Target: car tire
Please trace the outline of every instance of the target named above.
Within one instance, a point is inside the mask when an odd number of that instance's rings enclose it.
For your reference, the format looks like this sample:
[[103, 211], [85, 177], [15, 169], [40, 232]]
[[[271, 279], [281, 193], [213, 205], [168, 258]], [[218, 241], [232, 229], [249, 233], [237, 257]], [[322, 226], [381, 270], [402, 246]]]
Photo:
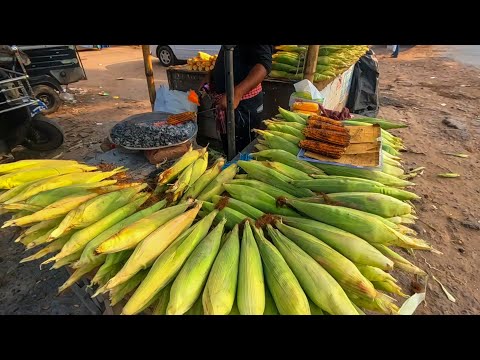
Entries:
[[24, 142], [23, 145], [27, 148], [34, 151], [51, 151], [60, 147], [64, 141], [64, 133], [62, 127], [54, 120], [47, 118], [41, 114], [37, 114], [32, 120], [31, 125], [31, 129]]
[[157, 51], [157, 57], [159, 58], [160, 62], [164, 67], [168, 67], [176, 64], [178, 60], [176, 58], [172, 50], [169, 46], [158, 46]]
[[59, 95], [56, 90], [55, 90], [49, 86], [43, 85], [40, 85], [33, 87], [33, 92], [35, 97], [45, 103], [48, 109], [42, 110], [42, 114], [50, 114], [56, 112], [59, 108], [62, 102]]

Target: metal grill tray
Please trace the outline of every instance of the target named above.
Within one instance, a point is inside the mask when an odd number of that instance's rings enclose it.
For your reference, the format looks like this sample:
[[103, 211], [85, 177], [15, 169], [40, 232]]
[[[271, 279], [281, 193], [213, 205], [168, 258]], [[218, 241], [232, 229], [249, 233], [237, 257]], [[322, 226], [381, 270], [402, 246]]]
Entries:
[[[111, 130], [109, 134], [109, 139], [112, 143], [125, 149], [137, 151], [150, 150], [154, 150], [172, 147], [180, 145], [192, 140], [196, 135], [198, 131], [198, 127], [196, 121], [188, 122], [193, 124], [192, 130], [187, 134], [187, 138], [179, 140], [178, 142], [167, 145], [161, 145], [153, 147], [144, 148], [127, 146], [121, 138], [115, 140], [112, 136], [112, 132], [126, 124], [132, 126], [140, 135], [142, 130], [142, 126], [151, 125], [156, 122], [165, 122], [169, 116], [174, 114], [161, 112], [150, 112], [134, 115], [129, 117], [116, 124]], [[163, 131], [158, 126], [158, 137], [162, 136]], [[185, 127], [187, 123], [174, 126]]]

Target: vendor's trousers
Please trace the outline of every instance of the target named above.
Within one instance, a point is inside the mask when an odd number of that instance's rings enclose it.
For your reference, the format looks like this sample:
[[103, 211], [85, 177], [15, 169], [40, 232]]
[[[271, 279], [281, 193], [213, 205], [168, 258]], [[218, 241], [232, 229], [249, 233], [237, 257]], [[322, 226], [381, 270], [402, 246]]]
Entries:
[[[263, 110], [263, 92], [260, 92], [259, 94], [252, 98], [240, 101], [239, 105], [235, 110], [235, 128], [236, 150], [237, 153], [241, 152], [255, 137], [255, 133], [251, 132], [255, 128], [260, 128], [262, 118], [261, 117]], [[227, 134], [221, 134], [221, 137], [224, 153], [228, 155], [228, 141]], [[227, 128], [228, 130], [228, 123]]]

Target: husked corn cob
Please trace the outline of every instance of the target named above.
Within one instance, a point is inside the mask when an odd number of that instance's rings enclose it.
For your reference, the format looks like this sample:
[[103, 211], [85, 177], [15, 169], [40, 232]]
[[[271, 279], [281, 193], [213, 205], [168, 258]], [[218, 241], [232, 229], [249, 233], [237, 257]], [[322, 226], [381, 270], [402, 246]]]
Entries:
[[375, 298], [377, 292], [371, 283], [366, 279], [352, 262], [329, 246], [308, 233], [286, 225], [280, 222], [276, 222], [275, 226], [281, 233], [294, 242], [303, 250], [322, 266], [342, 287], [347, 293], [347, 290], [363, 298], [371, 299]]
[[133, 253], [119, 273], [106, 284], [106, 290], [109, 290], [128, 280], [139, 271], [146, 268], [151, 265], [164, 250], [186, 229], [191, 226], [202, 204], [197, 203], [192, 209], [180, 215], [166, 223], [153, 232], [137, 245]]
[[326, 122], [324, 123], [329, 123], [329, 124], [342, 127], [343, 125], [344, 124], [340, 121], [328, 118], [328, 117], [317, 115], [313, 115], [308, 118], [308, 121], [312, 120]]
[[264, 265], [264, 272], [267, 283], [278, 310], [281, 315], [310, 315], [310, 310], [307, 297], [297, 279], [285, 260], [277, 248], [265, 238], [261, 229], [254, 226], [253, 231], [261, 256], [262, 262]]
[[150, 301], [154, 298], [157, 293], [173, 280], [194, 250], [198, 245], [207, 235], [210, 227], [218, 211], [216, 209], [182, 234], [160, 255], [153, 265], [146, 277], [125, 306], [123, 310], [123, 314], [133, 314], [137, 313]]
[[319, 111], [319, 107], [318, 103], [310, 102], [294, 102], [292, 106], [292, 110], [300, 110], [313, 112], [317, 112]]
[[238, 224], [232, 230], [220, 250], [211, 269], [207, 282], [203, 291], [202, 300], [203, 308], [206, 315], [228, 315], [231, 311], [235, 298], [237, 285], [238, 267], [240, 252], [239, 233]]
[[348, 132], [344, 132], [331, 130], [320, 129], [309, 127], [305, 127], [302, 131], [306, 138], [320, 141], [325, 142], [344, 147], [348, 146], [350, 142], [350, 136]]
[[346, 150], [345, 146], [336, 145], [324, 142], [312, 140], [303, 140], [299, 142], [299, 147], [306, 150], [322, 155], [336, 159], [338, 159], [342, 157]]
[[282, 220], [285, 224], [308, 233], [327, 244], [354, 263], [359, 264], [374, 266], [381, 269], [388, 270], [393, 269], [394, 263], [373, 246], [365, 240], [351, 233], [327, 224], [310, 219], [304, 218], [298, 218], [282, 217]]
[[246, 220], [241, 241], [238, 275], [237, 302], [239, 313], [243, 315], [263, 315], [265, 308], [265, 288], [261, 256], [251, 228], [250, 222]]
[[317, 262], [297, 245], [281, 233], [270, 225], [267, 225], [268, 232], [275, 245], [295, 275], [304, 290], [310, 299], [318, 306], [331, 314], [340, 315], [357, 315], [356, 310], [342, 288], [334, 278]]
[[201, 294], [207, 280], [208, 275], [218, 253], [226, 219], [222, 219], [220, 223], [202, 240], [191, 254], [175, 279], [172, 286], [170, 294], [170, 298], [167, 309], [167, 314], [172, 315], [179, 315], [183, 314], [190, 309]]

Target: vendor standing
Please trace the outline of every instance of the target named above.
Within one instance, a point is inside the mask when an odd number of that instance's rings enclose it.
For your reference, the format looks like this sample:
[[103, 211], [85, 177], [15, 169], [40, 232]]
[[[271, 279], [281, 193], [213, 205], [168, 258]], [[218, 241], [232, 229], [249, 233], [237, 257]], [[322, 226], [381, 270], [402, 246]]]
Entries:
[[[234, 82], [235, 133], [237, 151], [244, 149], [253, 139], [255, 135], [250, 130], [259, 127], [261, 120], [261, 114], [263, 110], [263, 95], [261, 83], [271, 70], [273, 47], [272, 45], [235, 45], [233, 52]], [[214, 68], [207, 78], [208, 86], [208, 92], [213, 98], [213, 104], [216, 108], [216, 118], [217, 130], [220, 134], [222, 141], [224, 152], [228, 153], [228, 146], [226, 116], [227, 101], [226, 94], [225, 53], [225, 47], [222, 46], [218, 55]]]

